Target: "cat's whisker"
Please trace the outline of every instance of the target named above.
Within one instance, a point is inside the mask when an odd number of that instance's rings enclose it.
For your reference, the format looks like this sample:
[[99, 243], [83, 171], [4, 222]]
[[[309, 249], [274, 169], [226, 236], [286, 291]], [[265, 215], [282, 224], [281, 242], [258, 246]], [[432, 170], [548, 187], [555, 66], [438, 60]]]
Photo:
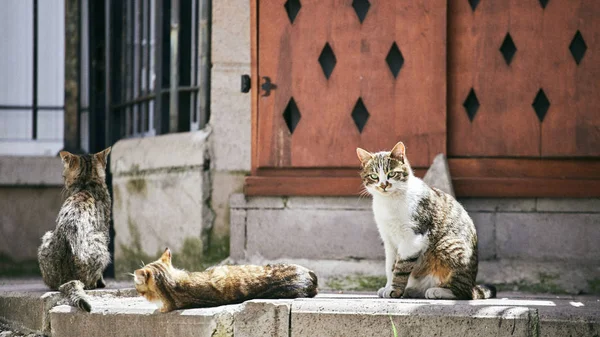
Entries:
[[145, 262], [144, 264], [143, 260], [141, 260], [141, 266], [139, 266], [143, 268], [145, 266]]

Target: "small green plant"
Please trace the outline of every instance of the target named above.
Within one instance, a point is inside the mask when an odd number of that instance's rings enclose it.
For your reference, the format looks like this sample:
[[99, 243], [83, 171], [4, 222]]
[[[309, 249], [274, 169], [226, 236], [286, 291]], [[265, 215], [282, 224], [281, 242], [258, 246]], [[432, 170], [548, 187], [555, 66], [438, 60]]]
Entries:
[[390, 314], [389, 316], [392, 327], [393, 336], [395, 337], [399, 337], [398, 336], [397, 330]]

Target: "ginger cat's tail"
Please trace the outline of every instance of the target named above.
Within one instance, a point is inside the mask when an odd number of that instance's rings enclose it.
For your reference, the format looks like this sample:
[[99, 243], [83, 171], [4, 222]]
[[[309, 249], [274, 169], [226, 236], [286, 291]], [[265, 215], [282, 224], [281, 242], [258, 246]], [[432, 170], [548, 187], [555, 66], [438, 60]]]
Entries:
[[59, 288], [59, 290], [68, 301], [69, 305], [79, 308], [87, 312], [91, 312], [91, 305], [87, 296], [84, 290], [84, 286], [82, 282], [78, 280], [74, 280], [63, 284]]
[[472, 293], [473, 291], [473, 299], [482, 299], [495, 298], [496, 296], [496, 291], [497, 293], [495, 286], [487, 284], [483, 284], [481, 285], [477, 285], [473, 288]]

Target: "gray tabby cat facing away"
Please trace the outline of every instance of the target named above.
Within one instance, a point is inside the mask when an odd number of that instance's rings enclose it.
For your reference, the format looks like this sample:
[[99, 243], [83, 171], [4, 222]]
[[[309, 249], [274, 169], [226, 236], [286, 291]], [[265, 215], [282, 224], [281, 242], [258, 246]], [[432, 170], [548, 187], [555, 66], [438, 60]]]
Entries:
[[379, 297], [445, 299], [479, 299], [495, 297], [496, 291], [493, 286], [475, 284], [478, 269], [477, 236], [473, 222], [462, 206], [451, 196], [435, 188], [431, 188], [414, 175], [406, 156], [404, 143], [398, 142], [390, 152], [372, 153], [357, 147], [357, 154], [362, 166], [361, 177], [366, 190], [372, 195], [375, 220], [384, 245], [387, 282], [378, 292]]
[[105, 283], [102, 277], [102, 273], [111, 260], [108, 248], [109, 238], [109, 224], [111, 212], [111, 202], [105, 179], [105, 170], [108, 156], [110, 152], [110, 147], [101, 152], [91, 155], [75, 155], [65, 151], [59, 152], [64, 165], [63, 175], [67, 197], [61, 208], [57, 220], [57, 225], [55, 229], [46, 233], [42, 238], [42, 243], [38, 250], [38, 259], [44, 283], [54, 290], [58, 289], [68, 300], [70, 305], [78, 307], [90, 313], [91, 306], [83, 289], [105, 288]]

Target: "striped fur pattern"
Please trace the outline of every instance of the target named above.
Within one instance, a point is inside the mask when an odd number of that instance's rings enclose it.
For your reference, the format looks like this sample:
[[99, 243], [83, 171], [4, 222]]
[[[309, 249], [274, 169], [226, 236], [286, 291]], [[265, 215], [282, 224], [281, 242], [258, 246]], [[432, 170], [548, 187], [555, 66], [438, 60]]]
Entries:
[[495, 290], [493, 286], [475, 284], [478, 269], [477, 236], [473, 222], [462, 206], [452, 197], [437, 189], [428, 187], [421, 179], [414, 176], [407, 157], [404, 144], [400, 141], [392, 150], [374, 153], [358, 148], [357, 154], [362, 166], [361, 175], [365, 189], [373, 198], [373, 211], [378, 229], [385, 245], [387, 284], [377, 292], [380, 297], [428, 298], [437, 299], [475, 299], [495, 297]]
[[60, 210], [55, 229], [46, 233], [42, 238], [42, 243], [38, 250], [38, 260], [43, 279], [47, 286], [54, 290], [58, 289], [62, 291], [66, 298], [74, 299], [70, 304], [86, 310], [90, 308], [89, 304], [79, 304], [86, 299], [83, 289], [92, 289], [105, 286], [102, 273], [111, 260], [108, 248], [109, 238], [109, 224], [111, 212], [111, 202], [105, 179], [105, 170], [110, 147], [103, 151], [92, 155], [76, 155], [61, 150], [60, 155], [64, 165], [63, 174], [65, 185], [64, 191], [67, 197]]
[[63, 284], [59, 288], [59, 290], [67, 300], [69, 304], [87, 312], [91, 312], [91, 305], [89, 299], [85, 293], [84, 289], [84, 285], [81, 281], [77, 280], [73, 280]]
[[202, 272], [190, 272], [173, 267], [171, 260], [171, 251], [167, 248], [160, 259], [135, 271], [134, 275], [134, 281], [137, 292], [149, 301], [157, 304], [161, 312], [167, 312], [178, 309], [210, 307], [243, 302], [252, 299], [274, 299], [308, 297], [314, 297], [317, 293], [317, 277], [313, 272], [299, 265], [287, 264], [270, 265], [262, 266], [248, 265], [230, 266], [226, 265], [212, 267]]

